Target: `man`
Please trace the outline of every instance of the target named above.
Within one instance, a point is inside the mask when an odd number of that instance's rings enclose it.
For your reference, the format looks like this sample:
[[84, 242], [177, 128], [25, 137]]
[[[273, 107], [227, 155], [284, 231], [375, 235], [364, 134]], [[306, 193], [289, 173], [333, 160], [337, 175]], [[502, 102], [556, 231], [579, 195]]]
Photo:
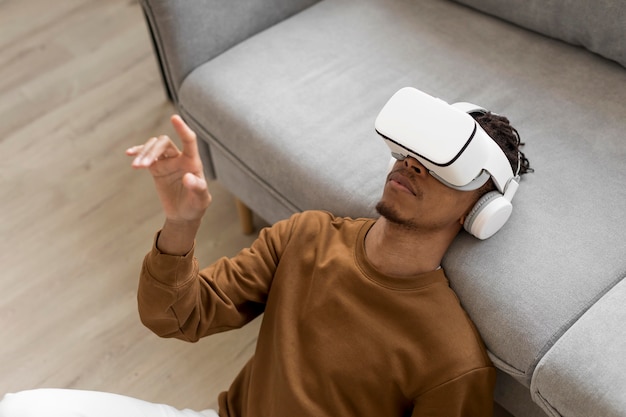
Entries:
[[[377, 209], [381, 216], [377, 220], [338, 218], [326, 212], [302, 212], [263, 230], [254, 244], [231, 259], [224, 258], [200, 271], [194, 256], [195, 236], [211, 200], [197, 149], [195, 134], [178, 115], [170, 119], [182, 143], [182, 152], [168, 136], [155, 137], [126, 151], [133, 159], [132, 168], [150, 170], [165, 214], [165, 222], [144, 262], [139, 282], [138, 301], [142, 322], [160, 336], [193, 341], [213, 333], [240, 327], [264, 312], [255, 354], [219, 400], [221, 417], [366, 416], [491, 416], [495, 373], [477, 331], [450, 288], [439, 263], [479, 198], [496, 187], [491, 180], [477, 189], [465, 192], [442, 183], [417, 159], [406, 155], [396, 162], [388, 176]], [[23, 413], [33, 403], [45, 404], [46, 411], [64, 402], [63, 415], [187, 415], [191, 416], [216, 415], [210, 410], [199, 413], [102, 393], [80, 393], [65, 391], [34, 391], [8, 396], [0, 405], [0, 417], [13, 416], [12, 409]], [[499, 144], [519, 176], [530, 170], [527, 160], [519, 150], [519, 138], [506, 119], [486, 112], [475, 116], [485, 131]], [[95, 411], [97, 402], [107, 411]]]

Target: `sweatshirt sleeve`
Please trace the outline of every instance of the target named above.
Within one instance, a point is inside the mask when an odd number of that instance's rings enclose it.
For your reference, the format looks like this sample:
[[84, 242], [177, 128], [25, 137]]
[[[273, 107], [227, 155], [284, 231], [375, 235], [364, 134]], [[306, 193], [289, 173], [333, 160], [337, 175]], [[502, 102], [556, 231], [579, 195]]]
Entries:
[[412, 417], [491, 417], [493, 413], [493, 394], [495, 382], [495, 369], [491, 367], [483, 367], [466, 373], [419, 396], [415, 402]]
[[161, 337], [173, 337], [188, 341], [194, 342], [207, 335], [243, 326], [263, 312], [269, 289], [283, 250], [288, 241], [297, 215], [288, 220], [283, 221], [261, 231], [258, 239], [247, 249], [243, 250], [233, 258], [222, 258], [207, 268], [199, 270], [197, 259], [194, 256], [195, 246], [186, 256], [172, 256], [160, 252], [156, 246], [157, 236], [151, 250], [144, 259], [140, 277], [137, 297], [139, 313], [143, 324]]

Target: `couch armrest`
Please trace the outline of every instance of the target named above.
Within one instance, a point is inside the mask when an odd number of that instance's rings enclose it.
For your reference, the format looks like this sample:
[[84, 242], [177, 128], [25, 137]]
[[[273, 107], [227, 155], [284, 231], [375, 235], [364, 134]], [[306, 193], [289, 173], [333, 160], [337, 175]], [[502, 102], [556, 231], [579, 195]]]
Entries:
[[176, 103], [178, 89], [184, 78], [195, 68], [249, 37], [312, 5], [320, 0], [165, 0], [141, 0], [142, 5], [149, 29], [151, 33], [155, 49], [169, 97]]
[[533, 399], [551, 416], [583, 417], [588, 416], [616, 417], [626, 415], [626, 307], [626, 280], [622, 280], [594, 305], [565, 333], [542, 359], [535, 370], [531, 384]]

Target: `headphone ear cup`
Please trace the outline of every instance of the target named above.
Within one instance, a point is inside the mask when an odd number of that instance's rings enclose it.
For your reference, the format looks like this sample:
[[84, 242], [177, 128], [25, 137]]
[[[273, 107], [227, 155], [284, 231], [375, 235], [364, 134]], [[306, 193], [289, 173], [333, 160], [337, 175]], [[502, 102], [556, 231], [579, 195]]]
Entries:
[[477, 202], [465, 219], [464, 226], [465, 230], [474, 236], [482, 240], [487, 239], [501, 229], [509, 218], [512, 212], [512, 205], [499, 191], [491, 191], [482, 196]]

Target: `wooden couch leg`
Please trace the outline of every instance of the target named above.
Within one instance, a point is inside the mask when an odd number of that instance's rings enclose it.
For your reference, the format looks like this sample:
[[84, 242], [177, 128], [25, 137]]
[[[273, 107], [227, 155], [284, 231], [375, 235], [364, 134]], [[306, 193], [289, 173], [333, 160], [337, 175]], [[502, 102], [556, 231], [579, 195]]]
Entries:
[[253, 222], [253, 214], [252, 210], [245, 205], [241, 200], [235, 198], [238, 213], [243, 233], [247, 235], [253, 234], [255, 230]]

